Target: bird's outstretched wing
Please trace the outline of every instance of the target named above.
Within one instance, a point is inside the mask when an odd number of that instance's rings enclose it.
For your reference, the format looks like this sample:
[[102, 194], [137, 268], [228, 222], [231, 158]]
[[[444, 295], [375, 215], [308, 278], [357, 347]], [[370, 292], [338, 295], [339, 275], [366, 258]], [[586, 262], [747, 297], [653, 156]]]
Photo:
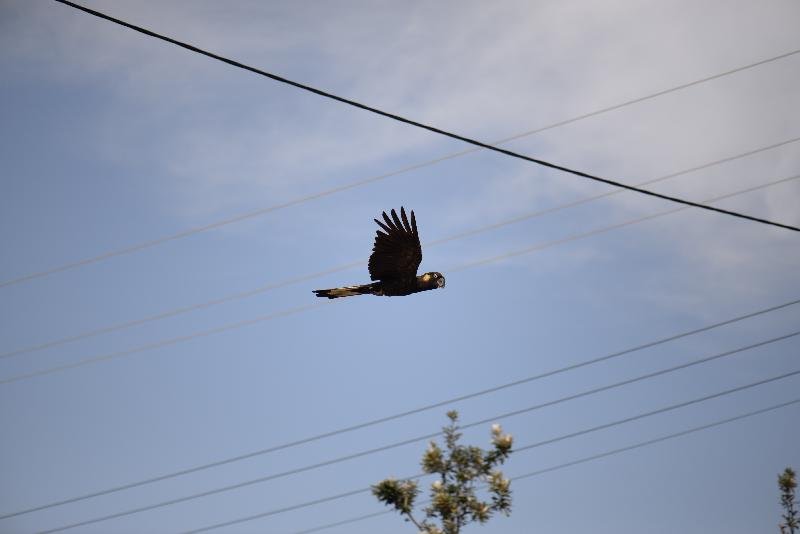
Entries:
[[376, 219], [374, 220], [384, 231], [378, 230], [372, 254], [370, 257], [368, 267], [372, 281], [380, 280], [384, 281], [402, 279], [416, 276], [417, 271], [422, 259], [422, 251], [416, 224], [414, 212], [411, 210], [410, 223], [403, 208], [401, 207], [400, 219], [395, 210], [391, 209], [391, 218], [383, 211], [384, 223]]

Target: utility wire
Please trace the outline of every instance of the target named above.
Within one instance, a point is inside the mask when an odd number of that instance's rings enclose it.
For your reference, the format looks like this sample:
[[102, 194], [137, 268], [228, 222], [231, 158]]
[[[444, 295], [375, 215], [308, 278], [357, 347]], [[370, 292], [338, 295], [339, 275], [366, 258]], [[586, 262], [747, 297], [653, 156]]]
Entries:
[[[0, 288], [95, 263], [114, 257], [132, 253], [164, 243], [264, 215], [271, 212], [373, 183], [395, 176], [479, 151], [481, 148], [475, 147], [466, 150], [455, 152], [380, 175], [374, 176], [293, 200], [248, 212], [226, 219], [222, 219], [206, 225], [200, 226], [98, 255], [5, 281], [0, 282]], [[616, 110], [747, 70], [797, 55], [800, 49], [796, 49], [785, 53], [702, 78], [589, 112], [577, 116], [513, 135], [491, 143], [499, 145]]]
[[[662, 217], [686, 210], [688, 206], [679, 207], [628, 220], [623, 222], [599, 228], [586, 232], [571, 234], [565, 237], [531, 246], [511, 252], [471, 262], [446, 270], [451, 273], [523, 255], [542, 250], [557, 245], [597, 235], [650, 220]], [[706, 202], [715, 202], [760, 189], [764, 187], [784, 183], [798, 179], [800, 175], [794, 175], [776, 181], [708, 199]]]
[[55, 0], [55, 1], [128, 28], [228, 64], [269, 78], [276, 81], [391, 119], [498, 153], [591, 180], [626, 189], [645, 195], [738, 218], [799, 232], [800, 227], [785, 224], [676, 197], [660, 193], [581, 171], [502, 148], [388, 112], [283, 77], [213, 53], [121, 20], [66, 0]]
[[514, 452], [519, 452], [529, 450], [598, 431], [664, 413], [724, 396], [788, 378], [800, 374], [800, 370], [797, 370], [776, 376], [747, 384], [698, 398], [654, 410], [578, 431], [568, 434], [516, 448]]
[[[532, 444], [513, 450], [513, 452], [519, 452], [529, 450], [544, 445], [602, 429], [619, 425], [629, 421], [649, 417], [646, 413], [630, 418], [617, 421], [591, 429], [574, 433], [570, 435], [561, 436], [547, 441]], [[284, 508], [256, 515], [216, 524], [212, 526], [194, 530], [188, 531], [182, 534], [192, 534], [198, 532], [202, 532], [257, 519], [270, 515], [275, 515], [299, 508], [296, 504], [288, 509]], [[542, 470], [533, 473], [529, 473], [512, 478], [511, 480], [518, 480], [545, 473], [564, 467], [587, 461], [586, 459], [575, 462], [569, 462], [556, 467]], [[371, 490], [371, 488], [364, 488], [359, 491], [353, 491], [327, 498], [322, 502], [327, 502], [361, 493], [365, 493]], [[795, 403], [800, 402], [800, 398], [799, 400], [781, 404], [770, 408], [749, 413], [753, 415]], [[681, 405], [675, 405], [651, 412], [650, 416], [668, 411], [681, 407]], [[414, 476], [410, 477], [404, 480], [410, 480], [422, 478], [426, 473], [420, 473]], [[713, 398], [732, 393], [732, 390], [709, 396], [709, 398]], [[701, 399], [696, 399], [687, 403], [681, 403], [683, 405], [688, 405], [704, 401]], [[595, 459], [610, 455], [609, 453], [603, 453], [589, 458]], [[696, 428], [698, 430], [718, 425], [717, 423]], [[744, 416], [738, 416], [724, 421], [728, 422], [742, 418]], [[653, 443], [664, 440], [664, 438], [659, 438], [645, 443]], [[684, 435], [693, 431], [685, 432], [675, 435]], [[617, 451], [628, 450], [632, 447], [627, 447]], [[370, 514], [365, 517], [372, 517], [379, 514]], [[319, 502], [313, 502], [310, 506]], [[318, 528], [311, 531], [321, 530]], [[781, 378], [775, 377], [776, 380]], [[390, 513], [390, 510], [385, 513]]]
[[[439, 431], [317, 463], [249, 480], [226, 486], [127, 510], [44, 531], [43, 534], [62, 531], [152, 510], [257, 484], [301, 473], [363, 457], [434, 438], [441, 435]], [[569, 401], [607, 391], [659, 376], [664, 375], [781, 341], [800, 335], [800, 330], [785, 335], [776, 337], [661, 370], [557, 399], [497, 415], [459, 426], [462, 430], [549, 407]], [[800, 370], [702, 398], [684, 405], [692, 404], [777, 380], [800, 374]], [[532, 448], [539, 445], [533, 445], [525, 448]], [[634, 420], [642, 417], [636, 417], [628, 420]], [[583, 433], [594, 431], [590, 429]], [[596, 429], [606, 428], [602, 426]]]
[[129, 349], [92, 357], [66, 364], [28, 373], [0, 380], [0, 385], [16, 382], [105, 361], [173, 345], [195, 339], [265, 322], [271, 320], [319, 308], [330, 303], [330, 301], [287, 309], [278, 312], [217, 327], [140, 346]]
[[[517, 217], [441, 239], [424, 244], [428, 247], [475, 235], [549, 214], [627, 192], [625, 189], [617, 189], [603, 193], [585, 197], [569, 202], [527, 213]], [[647, 185], [663, 181], [702, 170], [752, 155], [800, 141], [800, 137], [794, 137], [780, 142], [722, 158], [706, 163], [654, 178], [635, 185]], [[774, 182], [770, 182], [769, 185], [775, 185], [797, 178], [793, 176]], [[742, 194], [750, 190], [740, 190], [732, 194]], [[705, 202], [712, 202], [724, 198], [718, 197]], [[763, 186], [756, 186], [757, 190]]]
[[116, 331], [122, 330], [218, 305], [254, 296], [269, 291], [303, 282], [359, 266], [363, 265], [367, 262], [362, 260], [339, 266], [330, 269], [261, 286], [250, 290], [230, 294], [222, 297], [161, 312], [145, 317], [107, 326], [27, 347], [0, 354], [0, 359], [8, 358], [19, 355], [56, 347], [77, 341]]
[[[256, 324], [279, 317], [290, 315], [310, 310], [332, 302], [328, 301], [318, 304], [299, 307], [252, 319], [237, 322], [208, 330], [199, 331], [194, 333], [141, 346], [130, 349], [92, 357], [66, 364], [14, 376], [0, 380], [0, 386], [62, 371], [147, 351], [226, 331]], [[526, 248], [471, 262], [447, 269], [451, 273], [542, 250], [550, 247], [603, 233], [678, 212], [688, 207], [680, 207], [671, 210], [660, 212], [582, 233], [573, 234], [563, 238], [537, 244]], [[800, 178], [800, 174], [709, 199], [706, 202], [714, 202], [741, 194], [776, 185]]]
[[[142, 318], [123, 322], [7, 352], [0, 354], [1, 359], [38, 351], [93, 337], [176, 316], [202, 309], [250, 297], [276, 289], [303, 282], [363, 265], [367, 261], [359, 260], [311, 274], [292, 278], [279, 282], [265, 285], [249, 290], [235, 293], [218, 298], [165, 311]], [[559, 211], [625, 192], [624, 188], [611, 191], [548, 208], [534, 211], [509, 219], [429, 242], [424, 243], [424, 247], [428, 248], [514, 224]], [[636, 185], [645, 185], [663, 181], [780, 147], [800, 141], [800, 137], [796, 137], [750, 150], [652, 179]]]
[[[697, 432], [773, 411], [800, 403], [800, 398], [794, 400], [778, 404], [714, 422], [679, 432], [670, 434], [624, 447], [568, 462], [544, 469], [512, 477], [510, 480], [517, 481], [530, 478], [558, 470], [607, 457], [691, 434]], [[362, 515], [295, 532], [291, 534], [309, 534], [332, 528], [365, 520], [382, 515], [393, 513], [392, 509], [384, 511]], [[186, 534], [201, 532], [235, 523], [219, 524], [199, 530], [190, 531]], [[366, 493], [369, 488], [356, 492], [350, 492], [335, 497], [342, 498], [359, 493]], [[257, 519], [265, 516], [252, 516], [236, 521], [241, 522]], [[335, 499], [328, 498], [323, 502], [328, 502]], [[296, 505], [293, 509], [297, 509]]]
[[263, 449], [142, 480], [109, 488], [103, 490], [0, 515], [0, 520], [77, 502], [193, 473], [294, 447], [381, 424], [486, 395], [613, 359], [660, 345], [786, 308], [800, 303], [800, 298], [791, 301], [727, 319], [698, 328], [682, 332], [588, 360], [477, 391], [418, 407], [414, 409], [371, 420]]
[[361, 515], [338, 521], [299, 531], [294, 532], [291, 534], [309, 534], [321, 531], [362, 521], [380, 516], [387, 515], [394, 512], [394, 510], [382, 510], [382, 511]]

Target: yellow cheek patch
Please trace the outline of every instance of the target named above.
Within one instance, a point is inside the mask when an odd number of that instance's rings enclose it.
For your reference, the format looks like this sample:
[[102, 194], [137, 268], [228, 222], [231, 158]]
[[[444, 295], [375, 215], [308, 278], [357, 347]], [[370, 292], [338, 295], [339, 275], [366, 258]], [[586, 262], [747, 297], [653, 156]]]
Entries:
[[432, 277], [428, 274], [425, 274], [422, 279], [423, 279], [424, 282], [428, 282], [431, 278]]

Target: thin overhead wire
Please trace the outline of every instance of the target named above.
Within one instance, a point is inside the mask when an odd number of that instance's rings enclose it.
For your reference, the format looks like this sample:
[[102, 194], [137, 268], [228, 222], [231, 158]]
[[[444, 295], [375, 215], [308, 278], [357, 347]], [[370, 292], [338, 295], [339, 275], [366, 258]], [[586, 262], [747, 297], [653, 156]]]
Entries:
[[[475, 235], [549, 214], [627, 192], [625, 189], [616, 189], [605, 193], [584, 197], [573, 201], [527, 213], [517, 217], [445, 238], [426, 244], [428, 247], [437, 245], [454, 240]], [[685, 175], [766, 151], [800, 141], [800, 137], [796, 137], [726, 157], [661, 176], [636, 184], [637, 185], [648, 185]], [[770, 182], [770, 186], [797, 178], [793, 176], [774, 182]], [[740, 190], [732, 194], [743, 194], [748, 190]], [[716, 198], [705, 202], [720, 200], [723, 198]], [[757, 190], [763, 186], [756, 186]]]
[[632, 416], [560, 436], [544, 440], [520, 447], [515, 449], [515, 452], [519, 452], [529, 450], [595, 432], [603, 430], [656, 415], [665, 413], [696, 404], [774, 382], [795, 376], [800, 374], [800, 369], [765, 379], [704, 396], [687, 401]]
[[[271, 206], [255, 210], [200, 226], [98, 255], [37, 272], [0, 282], [0, 288], [47, 276], [79, 267], [99, 262], [115, 257], [132, 253], [168, 242], [264, 215], [282, 209], [356, 188], [482, 150], [480, 147], [473, 147], [412, 165], [387, 173], [348, 183], [341, 186], [316, 193]], [[566, 119], [520, 133], [495, 141], [491, 145], [500, 145], [529, 136], [623, 108], [754, 68], [794, 56], [800, 53], [800, 48], [791, 51], [695, 80]]]
[[[288, 508], [285, 508], [220, 523], [211, 526], [189, 531], [181, 534], [192, 534], [232, 525], [286, 512], [300, 508], [302, 505], [296, 505]], [[511, 480], [518, 480], [534, 476], [587, 461], [587, 459], [570, 462], [564, 464], [511, 478]], [[747, 416], [765, 412], [792, 404], [796, 402], [800, 402], [800, 398], [796, 401], [792, 401], [761, 410], [749, 413], [749, 415], [733, 417], [722, 421], [729, 422], [743, 418]], [[321, 502], [328, 502], [361, 493], [365, 493], [371, 490], [371, 488], [363, 488], [359, 491], [353, 491], [326, 498]], [[533, 449], [533, 448], [547, 444], [545, 441], [524, 446], [518, 449], [514, 449], [514, 452], [519, 452]], [[674, 437], [685, 434], [719, 425], [724, 423], [709, 424], [698, 427], [695, 430], [678, 433]], [[605, 452], [588, 458], [596, 459], [614, 454], [613, 452]], [[606, 427], [606, 428], [623, 424], [628, 421], [622, 420], [605, 425], [601, 425]], [[565, 436], [560, 436], [547, 441], [550, 442], [556, 442], [569, 438]], [[668, 407], [661, 410], [657, 410], [652, 415], [678, 408]], [[410, 480], [422, 478], [425, 473], [421, 473], [406, 479]], [[659, 438], [646, 442], [648, 444], [663, 441], [668, 438]], [[613, 450], [619, 452], [636, 448], [638, 446], [634, 446]], [[596, 430], [589, 430], [572, 434], [582, 435]], [[641, 414], [632, 419], [640, 419], [648, 415]], [[306, 505], [311, 506], [320, 502], [314, 502]], [[379, 514], [369, 514], [368, 517], [372, 517]], [[691, 401], [686, 405], [696, 403]], [[698, 403], [703, 401], [696, 400]], [[319, 528], [311, 530], [319, 530]]]
[[382, 511], [361, 515], [321, 525], [300, 531], [293, 532], [292, 534], [308, 534], [354, 523], [393, 513], [393, 510], [382, 510]]
[[706, 332], [789, 307], [800, 303], [800, 298], [780, 304], [672, 335], [588, 360], [477, 391], [454, 397], [401, 412], [274, 446], [200, 465], [74, 497], [0, 515], [1, 520], [110, 494], [233, 463], [314, 442], [362, 429], [397, 420], [445, 406], [497, 392], [614, 359], [673, 341]]
[[292, 308], [274, 313], [232, 323], [218, 327], [139, 346], [129, 349], [92, 357], [66, 364], [15, 376], [0, 380], [0, 385], [8, 384], [88, 365], [111, 360], [168, 346], [244, 327], [249, 326], [319, 308], [331, 302], [323, 302]]
[[[185, 335], [129, 349], [83, 359], [70, 363], [14, 376], [0, 380], [0, 386], [62, 371], [111, 360], [179, 343], [260, 323], [269, 320], [310, 310], [337, 301], [328, 301], [319, 304], [298, 307], [259, 317]], [[672, 214], [688, 208], [683, 206], [677, 208], [637, 218], [586, 232], [573, 234], [566, 237], [541, 243], [522, 249], [470, 262], [446, 269], [446, 272], [456, 272], [543, 250], [561, 244], [597, 235], [617, 229]], [[800, 174], [709, 199], [706, 202], [715, 202], [735, 196], [798, 179]]]
[[800, 399], [790, 401], [759, 410], [751, 412], [698, 427], [693, 428], [679, 433], [671, 434], [642, 442], [626, 447], [620, 448], [549, 468], [527, 473], [513, 477], [513, 480], [519, 480], [536, 476], [567, 467], [606, 457], [639, 448], [696, 432], [763, 413], [798, 403]]
[[[596, 460], [684, 436], [701, 431], [720, 426], [787, 407], [795, 405], [800, 403], [800, 398], [793, 400], [717, 421], [678, 432], [634, 444], [630, 446], [619, 448], [576, 460], [560, 464], [544, 469], [515, 476], [509, 480], [519, 481], [580, 464]], [[379, 516], [393, 513], [392, 509], [379, 512], [371, 513], [329, 523], [308, 529], [293, 532], [292, 534], [309, 534], [348, 524], [358, 522]], [[228, 524], [218, 524], [204, 529], [190, 531], [183, 534], [190, 534], [219, 528]], [[369, 488], [354, 492], [350, 492], [335, 497], [339, 499], [360, 493], [366, 493]], [[265, 516], [252, 516], [236, 521], [243, 522], [264, 517]], [[329, 498], [323, 502], [328, 502], [335, 499]], [[298, 509], [297, 505], [292, 509]]]
[[8, 358], [19, 355], [56, 347], [105, 334], [130, 328], [222, 304], [250, 297], [280, 288], [300, 283], [366, 264], [366, 260], [361, 260], [314, 273], [281, 281], [276, 283], [268, 284], [246, 291], [233, 293], [222, 297], [160, 312], [152, 315], [103, 327], [50, 341], [0, 354], [0, 359]]
[[[452, 273], [532, 253], [561, 244], [598, 235], [604, 233], [677, 213], [686, 210], [688, 205], [675, 208], [632, 219], [619, 223], [595, 229], [587, 232], [575, 233], [562, 238], [542, 243], [507, 253], [470, 262], [448, 269], [447, 272]], [[712, 203], [746, 193], [761, 189], [766, 186], [771, 186], [799, 179], [800, 175], [794, 175], [776, 181], [727, 194], [707, 199], [706, 202]]]
[[[230, 491], [344, 462], [427, 440], [440, 436], [443, 432], [435, 432], [313, 464], [205, 491], [99, 517], [44, 531], [43, 534], [61, 531], [106, 521]], [[794, 337], [800, 334], [800, 330], [795, 332], [765, 340], [665, 369], [641, 375], [636, 377], [520, 409], [500, 414], [459, 426], [463, 430], [515, 416], [525, 414], [573, 400], [589, 396], [689, 368]], [[689, 405], [779, 380], [799, 374], [800, 370], [732, 389], [683, 404]], [[523, 449], [532, 448], [539, 445], [531, 445]], [[600, 426], [597, 430], [609, 427]], [[628, 418], [632, 420], [644, 417]]]
[[294, 87], [366, 111], [475, 146], [518, 159], [587, 179], [630, 190], [645, 195], [680, 204], [789, 230], [800, 232], [800, 227], [785, 224], [672, 196], [645, 189], [571, 168], [502, 148], [426, 124], [321, 90], [213, 53], [195, 46], [163, 35], [67, 0], [54, 0], [89, 14], [128, 28], [154, 38], [176, 45], [185, 49]]
[[[253, 289], [228, 295], [222, 297], [161, 312], [142, 318], [123, 322], [7, 352], [0, 354], [1, 359], [61, 346], [73, 342], [153, 322], [218, 305], [258, 295], [273, 290], [304, 282], [338, 272], [364, 265], [367, 260], [359, 260], [325, 270], [275, 283], [263, 285]], [[625, 192], [624, 188], [583, 198], [553, 207], [535, 211], [509, 219], [429, 242], [423, 244], [428, 248], [497, 229], [569, 208], [577, 206]], [[636, 185], [645, 185], [663, 181], [788, 145], [800, 141], [800, 137], [795, 137], [725, 157], [709, 162], [657, 177]]]

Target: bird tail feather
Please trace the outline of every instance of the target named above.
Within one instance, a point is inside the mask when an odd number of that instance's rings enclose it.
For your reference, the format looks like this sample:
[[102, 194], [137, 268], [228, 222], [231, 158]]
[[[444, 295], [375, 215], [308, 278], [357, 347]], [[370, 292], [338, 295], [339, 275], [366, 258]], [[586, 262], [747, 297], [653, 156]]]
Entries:
[[373, 294], [374, 284], [366, 284], [364, 285], [359, 285], [328, 289], [315, 290], [313, 291], [317, 297], [326, 297], [330, 299], [353, 296], [368, 294]]

